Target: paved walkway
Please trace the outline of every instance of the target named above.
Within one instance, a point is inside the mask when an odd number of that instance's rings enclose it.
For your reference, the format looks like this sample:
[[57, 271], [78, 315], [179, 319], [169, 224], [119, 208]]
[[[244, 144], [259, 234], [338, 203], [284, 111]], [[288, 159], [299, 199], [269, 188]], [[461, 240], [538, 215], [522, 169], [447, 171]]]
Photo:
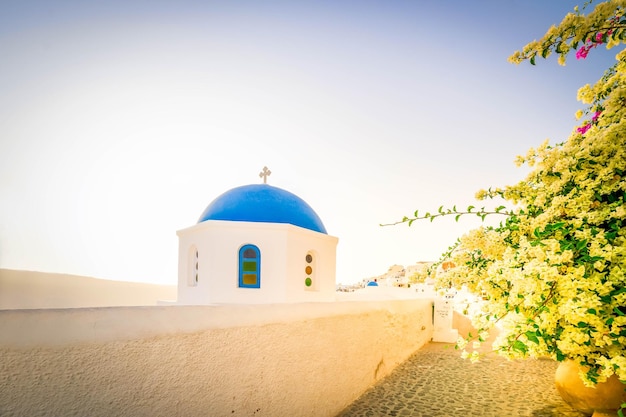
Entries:
[[549, 360], [508, 361], [495, 355], [491, 355], [474, 364], [461, 358], [459, 353], [452, 345], [440, 343], [429, 343], [417, 352], [343, 411], [338, 417], [370, 417], [393, 416], [432, 417], [516, 417], [520, 416], [545, 417], [584, 417], [562, 401], [554, 386], [554, 375], [557, 364]]

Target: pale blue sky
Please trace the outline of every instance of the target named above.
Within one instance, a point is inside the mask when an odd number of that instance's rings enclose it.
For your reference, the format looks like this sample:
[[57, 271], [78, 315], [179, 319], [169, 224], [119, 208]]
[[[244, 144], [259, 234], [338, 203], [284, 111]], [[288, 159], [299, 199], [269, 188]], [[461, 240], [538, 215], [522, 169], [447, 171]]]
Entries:
[[395, 221], [419, 208], [433, 211], [441, 204], [469, 205], [478, 189], [507, 184], [523, 178], [524, 170], [514, 167], [513, 158], [547, 138], [561, 142], [575, 126], [576, 88], [598, 79], [613, 60], [616, 51], [594, 50], [586, 62], [573, 59], [560, 68], [555, 59], [516, 67], [505, 60], [512, 52], [541, 35], [579, 2], [573, 1], [322, 1], [300, 2], [272, 1], [2, 1], [0, 6], [0, 267], [70, 273], [113, 279], [175, 284], [177, 272], [177, 230], [192, 225], [212, 199], [234, 186], [260, 182], [258, 174], [265, 164], [273, 171], [269, 183], [300, 195], [318, 212], [330, 234], [338, 237], [338, 281], [345, 283], [384, 273], [389, 265], [436, 259], [460, 234], [479, 223], [452, 221], [380, 228], [378, 224]]

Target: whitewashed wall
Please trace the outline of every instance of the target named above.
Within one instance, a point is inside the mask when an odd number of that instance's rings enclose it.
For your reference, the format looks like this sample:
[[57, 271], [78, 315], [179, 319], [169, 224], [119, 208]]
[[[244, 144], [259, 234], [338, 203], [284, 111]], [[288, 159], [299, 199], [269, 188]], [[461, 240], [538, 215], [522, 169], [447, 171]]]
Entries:
[[[190, 305], [223, 304], [245, 304], [334, 301], [335, 297], [336, 265], [336, 250], [338, 238], [288, 224], [222, 221], [212, 220], [203, 222], [177, 232], [179, 239], [179, 264], [178, 303]], [[261, 289], [238, 288], [238, 252], [243, 244], [255, 244], [261, 252]], [[304, 286], [305, 255], [309, 252], [317, 253], [317, 265], [315, 290], [311, 291]], [[195, 262], [188, 262], [190, 254], [198, 249], [198, 267], [199, 277], [197, 282], [189, 278], [195, 275], [193, 269]]]
[[180, 306], [0, 311], [0, 416], [134, 416], [222, 416], [313, 417], [334, 416], [428, 341], [432, 335], [431, 301], [427, 299], [244, 306]]

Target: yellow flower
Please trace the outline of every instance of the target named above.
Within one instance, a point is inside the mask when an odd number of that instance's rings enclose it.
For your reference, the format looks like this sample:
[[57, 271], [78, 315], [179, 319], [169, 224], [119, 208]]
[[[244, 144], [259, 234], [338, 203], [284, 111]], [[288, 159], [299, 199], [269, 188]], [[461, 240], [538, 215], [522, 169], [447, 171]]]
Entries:
[[460, 336], [457, 340], [456, 345], [458, 349], [465, 349], [465, 346], [466, 348], [468, 342], [465, 338], [461, 337]]
[[576, 120], [579, 120], [583, 115], [583, 111], [579, 109], [576, 113], [575, 116]]

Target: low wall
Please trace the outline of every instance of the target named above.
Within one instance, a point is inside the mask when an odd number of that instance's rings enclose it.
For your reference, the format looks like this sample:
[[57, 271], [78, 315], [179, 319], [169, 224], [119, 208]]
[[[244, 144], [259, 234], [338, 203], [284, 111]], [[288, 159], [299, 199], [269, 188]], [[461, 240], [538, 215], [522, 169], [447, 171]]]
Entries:
[[85, 308], [94, 307], [129, 306], [145, 306], [156, 305], [158, 300], [176, 300], [177, 285], [159, 285], [142, 283], [115, 281], [65, 274], [5, 269], [0, 269], [0, 310], [11, 309]]
[[40, 310], [0, 310], [0, 416], [8, 416], [151, 416], [291, 416], [334, 416], [428, 341], [432, 334], [431, 300], [427, 299], [372, 301], [250, 306], [173, 306]]

